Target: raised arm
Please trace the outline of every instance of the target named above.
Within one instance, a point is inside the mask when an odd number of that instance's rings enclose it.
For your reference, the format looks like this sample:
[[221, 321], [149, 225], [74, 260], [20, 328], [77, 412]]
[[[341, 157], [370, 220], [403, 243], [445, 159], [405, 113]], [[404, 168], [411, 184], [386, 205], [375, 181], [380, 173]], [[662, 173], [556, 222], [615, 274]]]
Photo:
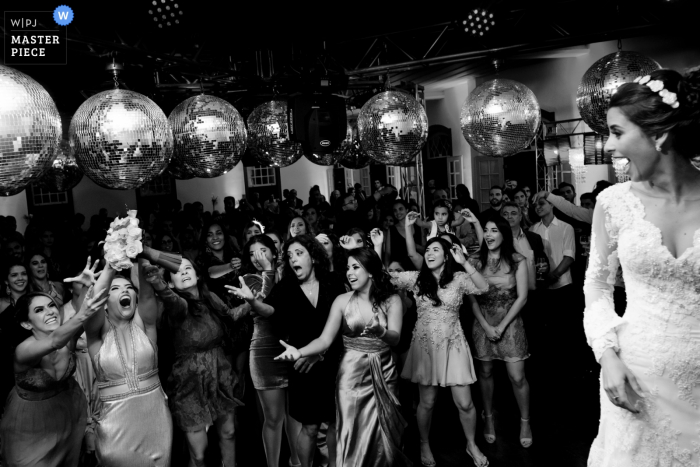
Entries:
[[[88, 343], [88, 347], [96, 351], [93, 344], [97, 345], [97, 351], [101, 345], [102, 335], [106, 325], [106, 312], [93, 313], [84, 323], [84, 327]], [[108, 295], [111, 284], [116, 272], [107, 262], [104, 267], [94, 285], [94, 294], [98, 295], [104, 290]]]
[[[68, 320], [48, 335], [39, 339], [28, 339], [18, 345], [15, 351], [15, 371], [23, 371], [38, 364], [43, 357], [68, 345], [76, 335], [80, 334], [86, 321], [95, 314], [100, 314], [107, 299], [107, 290], [105, 289], [93, 296], [94, 289], [91, 285], [87, 293], [87, 298], [83, 301], [80, 309], [73, 318]], [[57, 307], [54, 312], [59, 316], [59, 311]], [[53, 301], [49, 306], [54, 307]], [[51, 311], [46, 309], [45, 314]]]
[[138, 314], [144, 326], [146, 334], [155, 342], [157, 331], [158, 306], [155, 292], [151, 284], [147, 279], [144, 271], [145, 267], [151, 265], [144, 259], [138, 259], [137, 263], [139, 282]]
[[412, 225], [420, 220], [417, 213], [408, 213], [405, 222], [405, 241], [408, 255], [416, 270], [420, 270], [423, 264], [424, 258], [417, 252], [414, 238], [413, 237], [413, 229]]
[[545, 191], [535, 194], [534, 201], [535, 204], [540, 197], [544, 198], [563, 213], [572, 218], [589, 224], [593, 223], [593, 210], [574, 205], [562, 197], [553, 194]]
[[144, 278], [163, 302], [165, 311], [170, 320], [179, 321], [184, 320], [187, 315], [188, 309], [187, 301], [172, 290], [160, 275], [160, 271], [158, 267], [151, 265], [144, 265]]
[[322, 354], [331, 346], [337, 335], [342, 323], [343, 311], [348, 301], [351, 294], [347, 293], [337, 297], [332, 306], [321, 336], [315, 339], [301, 349], [297, 349], [283, 341], [279, 342], [286, 348], [285, 352], [276, 357], [275, 360], [296, 361], [303, 357], [308, 357]]
[[478, 270], [467, 260], [463, 253], [461, 245], [453, 245], [450, 252], [457, 263], [461, 265], [466, 270], [467, 278], [464, 284], [464, 294], [481, 294], [487, 292], [489, 287], [488, 283]]
[[480, 246], [483, 240], [484, 234], [483, 229], [479, 220], [476, 215], [475, 215], [468, 209], [462, 210], [462, 214], [468, 223], [469, 222], [475, 230], [477, 237], [477, 245]]
[[215, 279], [219, 278], [223, 276], [232, 272], [237, 274], [240, 269], [241, 265], [241, 259], [234, 256], [229, 263], [221, 265], [216, 265], [208, 267], [208, 274], [210, 278]]

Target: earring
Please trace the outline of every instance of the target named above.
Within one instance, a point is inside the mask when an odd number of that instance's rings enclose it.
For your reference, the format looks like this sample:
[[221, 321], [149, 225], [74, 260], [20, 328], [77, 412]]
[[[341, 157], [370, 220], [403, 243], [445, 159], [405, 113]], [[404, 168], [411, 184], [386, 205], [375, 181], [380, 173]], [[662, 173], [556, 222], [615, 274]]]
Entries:
[[657, 152], [661, 152], [661, 143], [659, 142], [657, 142], [655, 146], [655, 148]]
[[210, 248], [210, 247], [207, 246], [206, 248], [206, 252], [209, 253], [213, 252], [212, 251]]

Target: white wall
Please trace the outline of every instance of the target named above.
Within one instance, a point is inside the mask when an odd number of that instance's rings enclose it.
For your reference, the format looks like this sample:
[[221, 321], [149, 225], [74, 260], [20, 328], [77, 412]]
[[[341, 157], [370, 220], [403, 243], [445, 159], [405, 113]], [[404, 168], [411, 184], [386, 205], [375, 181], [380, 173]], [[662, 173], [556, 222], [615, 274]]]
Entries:
[[332, 170], [332, 167], [320, 166], [312, 163], [302, 156], [297, 162], [290, 166], [280, 169], [282, 190], [287, 189], [291, 190], [296, 189], [298, 198], [302, 200], [305, 204], [308, 203], [309, 194], [309, 190], [313, 185], [318, 185], [322, 194], [326, 197], [326, 200], [330, 200], [330, 195], [328, 191], [327, 175], [326, 174], [328, 170]]
[[26, 195], [26, 190], [13, 196], [5, 197], [0, 197], [0, 215], [5, 216], [15, 216], [17, 223], [17, 231], [21, 233], [25, 231], [27, 224], [24, 216], [28, 214]]
[[110, 217], [118, 215], [125, 216], [126, 207], [133, 210], [137, 207], [135, 190], [115, 190], [103, 188], [99, 186], [85, 175], [80, 182], [73, 190], [74, 212], [81, 213], [86, 216], [85, 228], [89, 223], [90, 217], [99, 213], [99, 209], [106, 208]]
[[218, 177], [209, 179], [199, 178], [188, 180], [176, 180], [177, 197], [183, 204], [198, 201], [203, 203], [205, 211], [212, 211], [211, 199], [213, 195], [219, 199], [215, 209], [223, 213], [224, 208], [223, 201], [225, 196], [233, 196], [238, 203], [245, 192], [245, 188], [244, 169], [243, 164], [239, 162], [232, 170], [225, 174]]

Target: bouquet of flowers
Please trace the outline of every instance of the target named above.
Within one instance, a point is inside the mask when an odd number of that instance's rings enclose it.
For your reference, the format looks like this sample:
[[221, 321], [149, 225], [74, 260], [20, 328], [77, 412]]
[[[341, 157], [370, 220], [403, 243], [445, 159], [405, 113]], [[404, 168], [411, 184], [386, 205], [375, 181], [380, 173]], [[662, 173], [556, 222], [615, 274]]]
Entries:
[[137, 210], [128, 210], [126, 218], [115, 218], [107, 232], [108, 234], [104, 242], [105, 261], [109, 263], [112, 268], [119, 271], [133, 267], [132, 260], [136, 258], [139, 254], [143, 252], [143, 246], [141, 242], [142, 234], [142, 229], [138, 228], [139, 220], [136, 218]]
[[137, 210], [128, 210], [126, 218], [116, 218], [110, 225], [104, 244], [104, 260], [110, 264], [112, 269], [119, 271], [130, 268], [136, 258], [142, 258], [153, 264], [161, 266], [175, 274], [178, 270], [183, 258], [179, 254], [162, 252], [142, 245], [141, 239], [143, 231], [138, 227]]

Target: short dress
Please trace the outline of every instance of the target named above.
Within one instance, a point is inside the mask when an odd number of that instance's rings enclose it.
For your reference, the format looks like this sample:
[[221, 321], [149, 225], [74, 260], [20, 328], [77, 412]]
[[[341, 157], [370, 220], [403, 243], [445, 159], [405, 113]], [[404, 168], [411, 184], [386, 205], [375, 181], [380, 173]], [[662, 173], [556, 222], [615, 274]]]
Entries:
[[[517, 298], [517, 290], [515, 272], [518, 263], [526, 258], [516, 253], [513, 258], [516, 263], [510, 272], [506, 271], [507, 266], [503, 264], [495, 272], [488, 266], [481, 271], [481, 265], [479, 259], [469, 259], [475, 268], [479, 270], [490, 286], [488, 292], [477, 297], [477, 302], [486, 321], [493, 326], [497, 326], [505, 317]], [[517, 362], [529, 358], [527, 339], [521, 315], [519, 313], [506, 328], [501, 338], [495, 342], [489, 341], [483, 328], [477, 320], [473, 321], [472, 334], [475, 350], [475, 358], [484, 361], [501, 360], [507, 362]]]
[[185, 300], [169, 288], [156, 291], [163, 301], [171, 332], [176, 353], [171, 375], [168, 380], [167, 389], [173, 420], [176, 426], [186, 432], [200, 431], [212, 425], [219, 418], [233, 413], [235, 407], [244, 404], [234, 396], [234, 389], [238, 379], [224, 353], [222, 345], [225, 332], [217, 313], [223, 314], [228, 308], [214, 293], [210, 293], [217, 310], [212, 310], [201, 300]]
[[49, 466], [77, 466], [87, 418], [87, 401], [82, 391], [72, 376], [76, 368], [75, 354], [71, 354], [69, 365], [64, 375], [57, 380], [39, 366], [15, 375], [16, 384], [8, 397], [0, 427], [0, 435], [2, 439], [1, 457], [3, 465], [10, 467]]
[[438, 289], [438, 296], [442, 303], [436, 307], [429, 297], [420, 294], [416, 283], [420, 272], [410, 271], [408, 272], [391, 273], [393, 284], [399, 288], [413, 291], [416, 299], [418, 317], [408, 353], [401, 377], [422, 385], [433, 386], [460, 386], [472, 384], [477, 380], [470, 351], [459, 318], [459, 312], [465, 294], [483, 294], [489, 289], [478, 289], [467, 273], [455, 272], [452, 281], [443, 288]]

